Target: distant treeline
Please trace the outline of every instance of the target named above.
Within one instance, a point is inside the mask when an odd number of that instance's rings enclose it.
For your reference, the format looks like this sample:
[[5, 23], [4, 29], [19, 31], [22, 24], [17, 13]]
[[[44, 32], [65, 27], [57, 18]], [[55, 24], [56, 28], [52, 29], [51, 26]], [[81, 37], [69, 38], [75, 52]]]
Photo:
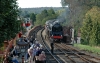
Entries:
[[22, 16], [26, 14], [33, 13], [37, 14], [40, 13], [45, 9], [46, 10], [50, 10], [52, 8], [55, 12], [61, 9], [63, 9], [63, 7], [39, 7], [35, 8], [21, 8], [20, 11], [21, 9], [21, 14]]

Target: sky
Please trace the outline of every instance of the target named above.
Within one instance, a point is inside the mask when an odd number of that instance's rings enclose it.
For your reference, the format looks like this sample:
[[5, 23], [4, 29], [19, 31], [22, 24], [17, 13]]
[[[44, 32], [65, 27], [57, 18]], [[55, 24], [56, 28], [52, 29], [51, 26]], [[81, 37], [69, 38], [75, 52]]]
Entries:
[[23, 8], [27, 8], [40, 7], [62, 7], [60, 2], [62, 1], [60, 0], [17, 0], [18, 4], [19, 7]]

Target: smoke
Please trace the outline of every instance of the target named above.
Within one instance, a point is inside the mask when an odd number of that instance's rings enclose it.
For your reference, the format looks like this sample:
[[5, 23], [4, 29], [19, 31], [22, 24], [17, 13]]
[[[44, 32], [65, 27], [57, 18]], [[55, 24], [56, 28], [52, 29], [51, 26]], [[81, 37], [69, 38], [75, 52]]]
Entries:
[[69, 14], [69, 10], [68, 6], [64, 7], [59, 11], [62, 11], [58, 17], [57, 18], [59, 22], [63, 23], [67, 21]]
[[[82, 21], [82, 18], [81, 13], [83, 12], [82, 8], [81, 4], [82, 5], [81, 1], [80, 3], [79, 0], [61, 0], [62, 3], [61, 3], [63, 7], [67, 7], [69, 9], [66, 9], [65, 15], [66, 13], [65, 17], [66, 15], [66, 19], [65, 19], [67, 23], [73, 26], [72, 23], [73, 25], [75, 21]], [[63, 15], [65, 14], [63, 13], [62, 13]], [[60, 16], [61, 16], [61, 15], [60, 14]], [[59, 18], [59, 17], [58, 16], [58, 18]]]

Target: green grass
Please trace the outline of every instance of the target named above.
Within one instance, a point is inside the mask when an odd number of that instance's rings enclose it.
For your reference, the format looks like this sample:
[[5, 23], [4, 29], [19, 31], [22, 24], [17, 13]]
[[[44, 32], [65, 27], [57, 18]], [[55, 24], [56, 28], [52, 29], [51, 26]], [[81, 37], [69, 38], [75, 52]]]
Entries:
[[88, 51], [94, 53], [99, 54], [100, 56], [100, 47], [92, 47], [88, 45], [76, 44], [74, 44], [74, 46], [79, 48], [79, 49]]

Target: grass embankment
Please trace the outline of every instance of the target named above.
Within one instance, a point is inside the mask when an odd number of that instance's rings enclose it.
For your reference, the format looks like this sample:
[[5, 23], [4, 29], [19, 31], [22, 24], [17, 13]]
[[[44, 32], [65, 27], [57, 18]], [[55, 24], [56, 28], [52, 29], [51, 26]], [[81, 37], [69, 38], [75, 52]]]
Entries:
[[88, 45], [76, 44], [74, 44], [74, 46], [80, 48], [78, 49], [84, 50], [90, 52], [95, 53], [100, 55], [100, 47], [92, 47]]

